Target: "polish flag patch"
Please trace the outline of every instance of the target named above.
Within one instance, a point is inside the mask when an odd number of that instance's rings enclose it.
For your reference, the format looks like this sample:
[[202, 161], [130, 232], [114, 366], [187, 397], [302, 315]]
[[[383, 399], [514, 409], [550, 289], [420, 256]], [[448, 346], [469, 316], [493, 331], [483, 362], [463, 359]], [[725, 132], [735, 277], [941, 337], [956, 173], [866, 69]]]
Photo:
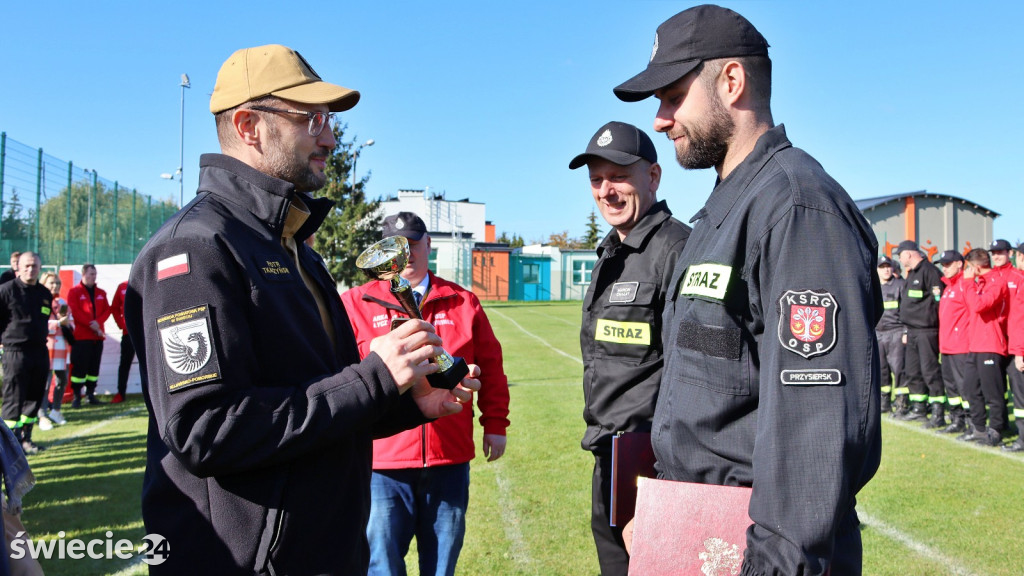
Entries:
[[161, 260], [157, 264], [157, 280], [160, 281], [173, 277], [189, 273], [189, 269], [188, 253], [183, 253]]

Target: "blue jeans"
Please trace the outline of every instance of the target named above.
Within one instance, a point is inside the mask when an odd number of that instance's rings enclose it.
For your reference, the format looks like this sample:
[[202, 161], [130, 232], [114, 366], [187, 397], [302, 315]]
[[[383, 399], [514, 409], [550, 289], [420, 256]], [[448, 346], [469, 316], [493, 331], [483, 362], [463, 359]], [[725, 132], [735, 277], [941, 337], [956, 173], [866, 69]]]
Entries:
[[371, 508], [367, 531], [370, 549], [370, 564], [368, 576], [406, 576], [405, 558], [413, 535], [417, 540], [420, 576], [453, 576], [465, 533], [465, 513], [468, 505], [469, 485], [469, 463], [423, 468], [373, 471], [371, 483]]

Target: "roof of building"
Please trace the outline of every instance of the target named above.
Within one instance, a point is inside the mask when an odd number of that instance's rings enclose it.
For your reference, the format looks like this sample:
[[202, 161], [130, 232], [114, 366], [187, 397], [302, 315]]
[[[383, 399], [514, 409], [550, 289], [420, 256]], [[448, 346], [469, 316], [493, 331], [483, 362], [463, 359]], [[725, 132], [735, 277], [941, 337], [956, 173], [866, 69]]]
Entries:
[[911, 192], [857, 200], [854, 202], [862, 212], [910, 197], [935, 198], [941, 198], [973, 206], [976, 210], [987, 213], [993, 217], [998, 217], [1000, 214], [990, 209], [968, 200], [947, 194], [929, 192], [925, 190]]

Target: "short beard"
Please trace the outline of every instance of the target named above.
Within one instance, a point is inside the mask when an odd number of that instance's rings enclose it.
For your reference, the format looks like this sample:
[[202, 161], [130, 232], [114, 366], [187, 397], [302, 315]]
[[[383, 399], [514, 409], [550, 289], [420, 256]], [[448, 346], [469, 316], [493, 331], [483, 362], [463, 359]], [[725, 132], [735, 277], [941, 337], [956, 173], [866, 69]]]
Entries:
[[710, 103], [710, 109], [707, 116], [694, 126], [692, 131], [682, 126], [688, 145], [685, 150], [676, 149], [677, 162], [685, 169], [692, 170], [716, 167], [723, 163], [735, 129], [735, 123], [718, 97], [711, 89], [707, 92]]
[[[291, 183], [297, 192], [310, 192], [318, 190], [326, 184], [326, 174], [319, 174], [309, 167], [308, 157], [305, 162], [296, 161], [290, 150], [284, 150], [282, 145], [279, 131], [273, 122], [267, 122], [268, 128], [267, 132], [269, 145], [266, 146], [264, 158], [259, 170], [271, 176]], [[324, 156], [329, 155], [329, 151], [322, 149]]]

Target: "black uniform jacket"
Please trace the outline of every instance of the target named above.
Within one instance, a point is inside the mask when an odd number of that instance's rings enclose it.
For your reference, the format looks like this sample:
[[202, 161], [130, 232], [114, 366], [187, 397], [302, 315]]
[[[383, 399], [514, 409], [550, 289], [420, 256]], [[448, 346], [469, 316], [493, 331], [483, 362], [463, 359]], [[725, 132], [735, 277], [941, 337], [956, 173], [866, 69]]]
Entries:
[[663, 365], [661, 331], [661, 318], [674, 264], [686, 241], [691, 229], [672, 217], [665, 201], [655, 203], [623, 240], [612, 230], [597, 249], [599, 259], [592, 272], [592, 280], [584, 299], [581, 332], [581, 347], [584, 364], [584, 417], [587, 427], [581, 445], [586, 450], [610, 454], [612, 436], [619, 431], [650, 431]]
[[908, 270], [901, 292], [900, 317], [904, 325], [912, 329], [937, 329], [939, 320], [939, 304], [945, 285], [942, 281], [942, 274], [935, 265], [926, 260], [921, 260], [915, 268]]
[[903, 331], [905, 327], [901, 320], [900, 305], [905, 281], [901, 278], [893, 276], [888, 283], [880, 283], [883, 301], [883, 313], [876, 327], [879, 332], [898, 330]]
[[133, 266], [125, 301], [126, 326], [139, 355], [145, 400], [150, 412], [142, 512], [147, 532], [163, 535], [171, 546], [168, 561], [150, 567], [152, 574], [364, 574], [369, 561], [364, 529], [368, 515], [372, 437], [423, 423], [424, 419], [408, 395], [400, 396], [387, 368], [375, 353], [360, 363], [354, 336], [334, 284], [320, 256], [301, 241], [319, 226], [333, 202], [301, 196], [312, 214], [296, 235], [302, 267], [313, 277], [329, 310], [338, 345], [327, 336], [316, 304], [279, 237], [295, 192], [291, 184], [271, 178], [228, 156], [202, 155], [198, 196], [161, 227], [140, 253]]
[[717, 185], [704, 206], [676, 266], [670, 303], [666, 304], [666, 363], [651, 436], [660, 475], [668, 479], [709, 484], [753, 486], [749, 515], [755, 523], [748, 531], [742, 574], [822, 575], [831, 567], [832, 575], [859, 573], [861, 550], [854, 496], [874, 474], [880, 460], [879, 361], [874, 327], [882, 312], [881, 297], [875, 265], [878, 240], [846, 192], [806, 153], [791, 146], [781, 125], [763, 134], [745, 160]]
[[4, 346], [40, 346], [45, 349], [48, 335], [48, 325], [52, 304], [52, 295], [48, 289], [39, 284], [28, 285], [16, 278], [11, 281], [0, 285], [0, 332]]

